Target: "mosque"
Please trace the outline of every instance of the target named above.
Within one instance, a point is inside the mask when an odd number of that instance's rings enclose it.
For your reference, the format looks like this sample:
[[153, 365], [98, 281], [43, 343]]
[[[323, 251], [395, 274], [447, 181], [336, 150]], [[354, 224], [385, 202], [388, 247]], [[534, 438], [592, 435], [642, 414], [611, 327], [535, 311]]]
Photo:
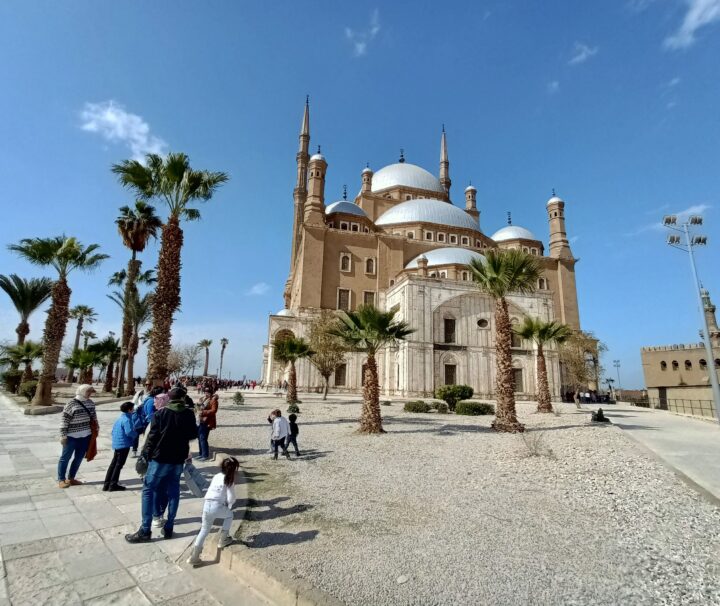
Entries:
[[[427, 397], [444, 384], [468, 384], [479, 397], [494, 397], [494, 301], [475, 287], [466, 265], [489, 248], [518, 248], [538, 257], [542, 275], [533, 294], [509, 296], [511, 320], [519, 323], [525, 315], [557, 320], [579, 329], [575, 263], [565, 229], [565, 202], [554, 194], [546, 203], [549, 231], [548, 251], [537, 236], [519, 225], [506, 225], [489, 236], [482, 230], [476, 188], [471, 185], [464, 190], [464, 209], [453, 204], [446, 132], [442, 128], [438, 176], [404, 160], [402, 153], [398, 162], [374, 171], [368, 166], [361, 171], [360, 192], [353, 198], [325, 203], [325, 182], [329, 162], [320, 152], [310, 155], [310, 108], [306, 101], [299, 139], [290, 268], [285, 288], [283, 309], [269, 317], [268, 340], [263, 349], [262, 378], [271, 385], [283, 380], [286, 368], [273, 360], [273, 341], [288, 335], [308, 338], [309, 324], [321, 309], [352, 310], [363, 304], [373, 304], [384, 310], [397, 309], [396, 319], [405, 321], [416, 331], [404, 341], [379, 353], [377, 362], [383, 396]], [[535, 354], [533, 344], [514, 336], [512, 346], [517, 397], [532, 397], [535, 391]], [[357, 393], [362, 389], [364, 356], [359, 353], [351, 353], [330, 379], [331, 391]], [[307, 359], [296, 365], [299, 390], [315, 390], [324, 382]], [[561, 395], [561, 380], [557, 352], [551, 347], [547, 352], [549, 383], [554, 400]]]

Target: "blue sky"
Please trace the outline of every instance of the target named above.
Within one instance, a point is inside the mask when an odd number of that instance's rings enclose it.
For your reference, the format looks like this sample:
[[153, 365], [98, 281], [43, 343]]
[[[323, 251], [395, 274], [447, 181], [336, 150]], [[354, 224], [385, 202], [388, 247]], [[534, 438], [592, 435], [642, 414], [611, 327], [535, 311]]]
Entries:
[[[107, 297], [106, 277], [128, 261], [113, 223], [119, 206], [133, 202], [109, 171], [110, 164], [149, 150], [185, 150], [195, 167], [227, 171], [232, 180], [204, 207], [201, 223], [187, 225], [183, 262], [183, 306], [174, 331], [176, 342], [230, 338], [225, 367], [234, 375], [258, 375], [268, 313], [282, 309], [282, 288], [287, 277], [297, 137], [305, 94], [311, 95], [312, 146], [321, 144], [328, 163], [327, 200], [340, 199], [343, 183], [355, 193], [366, 161], [375, 169], [396, 161], [402, 146], [408, 161], [437, 172], [441, 124], [447, 127], [454, 203], [462, 205], [462, 190], [470, 179], [477, 188], [482, 229], [489, 235], [504, 224], [506, 213], [547, 241], [546, 201], [554, 187], [565, 200], [568, 230], [576, 257], [582, 325], [609, 345], [607, 360], [620, 359], [623, 385], [641, 387], [640, 346], [696, 341], [699, 322], [686, 255], [667, 247], [658, 222], [663, 213], [702, 210], [710, 245], [697, 256], [702, 279], [720, 304], [720, 281], [716, 263], [720, 235], [718, 145], [720, 138], [720, 0], [621, 0], [614, 2], [309, 2], [171, 1], [75, 2], [31, 1], [0, 4], [0, 175], [3, 181], [0, 273], [40, 274], [3, 247], [23, 237], [67, 233], [100, 245], [112, 258], [94, 275], [72, 274], [73, 303], [93, 305], [101, 315], [94, 331], [118, 330], [119, 314]], [[16, 319], [6, 300], [0, 297], [0, 339], [12, 338]], [[40, 338], [45, 315], [32, 317], [32, 338]], [[154, 265], [158, 246], [151, 245], [144, 256], [146, 267]], [[211, 354], [211, 368], [217, 366], [218, 350]]]

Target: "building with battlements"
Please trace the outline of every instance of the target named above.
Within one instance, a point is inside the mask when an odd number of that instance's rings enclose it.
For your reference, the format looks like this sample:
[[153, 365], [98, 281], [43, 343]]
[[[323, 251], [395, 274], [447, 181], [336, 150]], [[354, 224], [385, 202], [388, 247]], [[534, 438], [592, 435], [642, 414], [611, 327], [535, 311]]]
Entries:
[[[535, 293], [509, 296], [512, 322], [520, 322], [525, 314], [563, 322], [577, 329], [580, 325], [575, 280], [575, 263], [565, 228], [565, 202], [555, 194], [544, 204], [549, 226], [548, 249], [537, 236], [519, 225], [506, 225], [488, 236], [483, 229], [476, 188], [470, 185], [464, 189], [464, 208], [452, 204], [449, 154], [445, 129], [441, 134], [438, 176], [405, 160], [402, 153], [398, 162], [374, 171], [368, 166], [359, 171], [359, 192], [350, 200], [344, 192], [340, 200], [327, 201], [325, 183], [329, 162], [320, 152], [310, 155], [310, 114], [306, 103], [299, 140], [289, 276], [285, 287], [283, 309], [269, 317], [268, 339], [263, 351], [263, 380], [272, 385], [283, 381], [286, 369], [273, 360], [273, 341], [288, 335], [308, 337], [309, 323], [322, 309], [349, 310], [371, 303], [383, 309], [397, 309], [397, 317], [416, 330], [407, 340], [378, 355], [381, 391], [386, 396], [428, 396], [441, 384], [469, 384], [480, 397], [492, 397], [494, 386], [494, 300], [477, 290], [466, 265], [491, 248], [518, 248], [537, 256], [542, 272]], [[535, 353], [532, 343], [513, 337], [513, 360], [517, 395], [531, 397], [535, 391]], [[335, 390], [357, 392], [362, 388], [364, 359], [360, 353], [350, 353], [330, 381]], [[303, 359], [297, 367], [299, 389], [316, 389], [323, 381], [313, 366]], [[546, 354], [551, 392], [556, 399], [561, 393], [558, 353], [551, 347]]]

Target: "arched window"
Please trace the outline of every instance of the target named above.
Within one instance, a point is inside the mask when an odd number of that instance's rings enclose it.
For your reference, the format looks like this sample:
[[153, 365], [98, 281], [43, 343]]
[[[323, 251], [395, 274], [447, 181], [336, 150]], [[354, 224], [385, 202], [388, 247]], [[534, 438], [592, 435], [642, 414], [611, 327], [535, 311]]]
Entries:
[[475, 246], [478, 248], [481, 248], [482, 244], [480, 240], [476, 240], [475, 242]]
[[672, 363], [672, 370], [675, 371], [679, 370], [679, 364], [677, 361], [673, 360]]
[[457, 236], [454, 234], [450, 234], [449, 237], [449, 242], [452, 244], [457, 244]]
[[433, 237], [433, 232], [428, 232], [430, 231], [426, 232], [425, 231], [425, 236], [426, 240], [432, 241], [434, 236]]
[[532, 249], [531, 247], [531, 254], [537, 256], [538, 254], [538, 249], [533, 247]]
[[351, 272], [351, 258], [350, 254], [346, 253], [341, 253], [340, 258], [340, 271], [345, 272]]
[[469, 238], [466, 236], [462, 236], [461, 240], [461, 244], [466, 246], [469, 245]]
[[445, 242], [445, 234], [443, 233], [438, 233], [437, 236], [437, 241], [440, 242]]
[[699, 365], [702, 370], [703, 368], [703, 370], [707, 368], [707, 363], [705, 359], [700, 359], [699, 361]]
[[685, 370], [692, 370], [692, 362], [689, 360], [685, 360], [684, 364]]
[[395, 280], [393, 279], [391, 279], [389, 283], [391, 287], [392, 286], [395, 284]]
[[370, 258], [366, 259], [366, 265], [365, 270], [366, 274], [371, 274], [371, 275], [375, 273], [375, 262], [374, 258]]
[[546, 290], [547, 288], [547, 282], [545, 278], [540, 278], [538, 281], [538, 289], [541, 290]]
[[409, 231], [408, 233], [407, 231], [407, 238], [410, 239], [414, 239], [414, 233], [413, 231]]
[[522, 348], [523, 344], [522, 338], [516, 333], [515, 334], [514, 328], [518, 326], [519, 322], [517, 318], [513, 318], [511, 321], [511, 328], [513, 329], [511, 333], [511, 348]]
[[662, 371], [666, 371], [667, 369], [667, 364], [665, 361], [661, 361], [660, 363], [660, 367]]
[[340, 222], [340, 229], [343, 230], [348, 230], [348, 223], [346, 222]]
[[720, 359], [715, 359], [714, 364], [716, 369], [719, 368], [720, 368]]
[[359, 232], [359, 225], [356, 223], [352, 223], [351, 226], [351, 231], [355, 232]]
[[412, 198], [413, 197], [409, 194], [406, 194], [405, 196], [405, 200], [411, 200]]
[[465, 271], [462, 271], [461, 274], [461, 280], [464, 281], [469, 281], [469, 272]]

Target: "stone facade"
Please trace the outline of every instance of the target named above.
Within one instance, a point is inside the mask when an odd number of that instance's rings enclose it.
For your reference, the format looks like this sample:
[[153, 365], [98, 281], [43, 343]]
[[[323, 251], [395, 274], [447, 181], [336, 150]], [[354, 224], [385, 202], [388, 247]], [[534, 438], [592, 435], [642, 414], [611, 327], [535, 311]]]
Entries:
[[[564, 201], [554, 195], [546, 204], [550, 235], [548, 256], [543, 243], [527, 230], [518, 226], [504, 227], [491, 238], [481, 231], [475, 188], [469, 185], [464, 192], [465, 209], [452, 205], [446, 135], [442, 132], [439, 177], [401, 159], [375, 173], [368, 167], [361, 172], [360, 190], [354, 199], [325, 204], [325, 179], [328, 163], [320, 152], [310, 157], [309, 107], [306, 103], [301, 130], [292, 238], [291, 267], [284, 293], [284, 309], [270, 316], [261, 377], [271, 385], [282, 381], [287, 370], [273, 361], [272, 341], [285, 333], [308, 338], [309, 322], [321, 309], [354, 309], [364, 303], [372, 303], [383, 309], [398, 308], [397, 318], [405, 321], [417, 331], [397, 347], [387, 349], [378, 356], [381, 389], [384, 395], [426, 396], [445, 383], [470, 384], [480, 396], [492, 397], [494, 372], [494, 302], [473, 285], [466, 263], [491, 248], [518, 248], [537, 256], [542, 272], [535, 294], [510, 297], [512, 318], [520, 322], [525, 314], [558, 320], [578, 329], [580, 325], [575, 282], [575, 263], [565, 231]], [[519, 396], [531, 397], [535, 391], [535, 353], [531, 344], [516, 342], [513, 355]], [[360, 354], [348, 354], [347, 363], [330, 381], [334, 389], [355, 392], [361, 389], [363, 360]], [[312, 365], [303, 361], [297, 366], [299, 388], [316, 389], [323, 383]], [[551, 392], [558, 398], [561, 390], [557, 354], [551, 347], [547, 352]]]

